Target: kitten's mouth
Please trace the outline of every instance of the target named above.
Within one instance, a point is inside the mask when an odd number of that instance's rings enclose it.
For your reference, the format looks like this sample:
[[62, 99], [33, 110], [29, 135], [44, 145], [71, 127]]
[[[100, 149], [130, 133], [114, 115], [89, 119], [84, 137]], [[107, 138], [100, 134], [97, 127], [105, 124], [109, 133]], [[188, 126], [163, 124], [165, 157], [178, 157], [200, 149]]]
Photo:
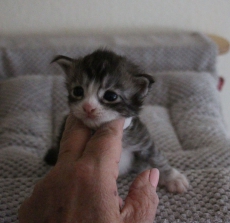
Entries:
[[98, 117], [97, 116], [93, 114], [86, 114], [85, 116], [87, 119], [94, 120]]
[[96, 129], [100, 127], [103, 123], [100, 119], [100, 118], [94, 115], [95, 116], [87, 116], [87, 114], [84, 118], [84, 121], [83, 121], [85, 125], [92, 129]]

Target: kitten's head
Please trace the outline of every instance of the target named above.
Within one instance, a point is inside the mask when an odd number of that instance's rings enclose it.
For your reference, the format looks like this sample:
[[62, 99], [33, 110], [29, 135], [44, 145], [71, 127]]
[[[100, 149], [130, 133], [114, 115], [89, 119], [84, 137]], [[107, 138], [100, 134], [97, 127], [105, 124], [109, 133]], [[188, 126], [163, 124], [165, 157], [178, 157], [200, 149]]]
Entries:
[[57, 63], [62, 67], [66, 74], [66, 84], [69, 95], [68, 97], [70, 109], [74, 115], [85, 123], [89, 127], [94, 129], [99, 127], [102, 124], [121, 117], [130, 117], [137, 116], [142, 106], [143, 101], [149, 90], [152, 83], [154, 82], [151, 76], [143, 73], [138, 67], [125, 58], [107, 50], [98, 50], [80, 59], [74, 59], [63, 56], [58, 56], [52, 61]]

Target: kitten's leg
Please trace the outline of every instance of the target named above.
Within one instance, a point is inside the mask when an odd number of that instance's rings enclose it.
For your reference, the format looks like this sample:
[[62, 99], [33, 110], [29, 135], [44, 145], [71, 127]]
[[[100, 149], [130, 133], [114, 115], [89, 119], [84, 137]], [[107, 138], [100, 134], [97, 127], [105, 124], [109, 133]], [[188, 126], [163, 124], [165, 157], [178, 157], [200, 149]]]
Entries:
[[57, 161], [59, 152], [59, 149], [55, 148], [52, 148], [48, 150], [44, 158], [44, 161], [49, 165], [55, 165]]
[[44, 161], [48, 164], [51, 165], [55, 165], [57, 161], [59, 152], [60, 140], [61, 142], [62, 135], [64, 131], [66, 121], [67, 117], [68, 116], [65, 116], [62, 122], [62, 124], [59, 131], [59, 134], [57, 138], [57, 143], [56, 143], [57, 145], [48, 150], [44, 157]]
[[132, 166], [133, 159], [134, 159], [132, 151], [130, 151], [127, 149], [123, 148], [122, 151], [120, 160], [119, 165], [119, 176], [126, 175], [124, 174], [128, 173]]
[[151, 167], [159, 169], [160, 173], [160, 177], [159, 184], [167, 187], [170, 192], [176, 192], [183, 193], [188, 189], [189, 185], [187, 178], [184, 175], [174, 168], [170, 166], [167, 159], [164, 157], [158, 149], [154, 148], [154, 144], [148, 131], [144, 124], [137, 118], [133, 118], [131, 127], [124, 131], [123, 136], [123, 147], [130, 147], [129, 150], [134, 152], [136, 159], [136, 161], [140, 160], [142, 162], [148, 162], [151, 166]]
[[167, 160], [161, 153], [161, 152], [154, 149], [154, 156], [151, 157], [149, 161], [151, 166], [155, 168], [159, 169], [160, 174], [159, 185], [167, 186], [166, 187], [169, 192], [177, 193], [181, 193], [186, 192], [189, 187], [189, 183], [186, 177], [186, 176], [181, 173], [176, 169], [170, 166], [170, 165]]

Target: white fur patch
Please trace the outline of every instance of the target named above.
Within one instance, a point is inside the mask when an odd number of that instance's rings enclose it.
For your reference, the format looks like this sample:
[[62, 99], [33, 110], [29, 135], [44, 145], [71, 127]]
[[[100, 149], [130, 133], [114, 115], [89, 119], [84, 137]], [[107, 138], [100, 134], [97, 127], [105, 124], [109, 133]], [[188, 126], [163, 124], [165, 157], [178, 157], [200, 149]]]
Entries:
[[126, 118], [125, 121], [123, 128], [123, 130], [129, 127], [132, 121], [132, 117], [128, 118]]
[[121, 154], [121, 158], [119, 164], [119, 176], [126, 174], [130, 169], [132, 165], [133, 160], [134, 156], [133, 158], [133, 152], [127, 149], [124, 149], [124, 147]]

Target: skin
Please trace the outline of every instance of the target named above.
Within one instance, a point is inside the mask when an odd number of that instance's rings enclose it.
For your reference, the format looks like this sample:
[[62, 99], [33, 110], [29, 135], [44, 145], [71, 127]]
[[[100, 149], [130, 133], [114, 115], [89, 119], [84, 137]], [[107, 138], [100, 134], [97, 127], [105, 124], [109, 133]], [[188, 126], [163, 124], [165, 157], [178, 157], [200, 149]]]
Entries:
[[139, 223], [152, 223], [155, 217], [157, 206], [159, 201], [156, 192], [159, 176], [159, 172], [157, 169], [147, 170], [138, 175], [130, 187], [127, 197], [122, 206], [122, 201], [118, 194], [116, 181], [118, 176], [118, 167], [122, 146], [121, 140], [122, 138], [124, 120], [122, 119], [113, 121], [100, 127], [92, 137], [89, 129], [71, 115], [69, 115], [61, 142], [59, 157], [57, 163], [45, 177], [35, 185], [32, 195], [23, 202], [19, 210], [19, 222], [22, 223], [60, 223], [71, 223], [75, 222], [88, 223], [109, 223], [107, 222], [119, 223], [123, 222], [128, 223], [132, 222]]

